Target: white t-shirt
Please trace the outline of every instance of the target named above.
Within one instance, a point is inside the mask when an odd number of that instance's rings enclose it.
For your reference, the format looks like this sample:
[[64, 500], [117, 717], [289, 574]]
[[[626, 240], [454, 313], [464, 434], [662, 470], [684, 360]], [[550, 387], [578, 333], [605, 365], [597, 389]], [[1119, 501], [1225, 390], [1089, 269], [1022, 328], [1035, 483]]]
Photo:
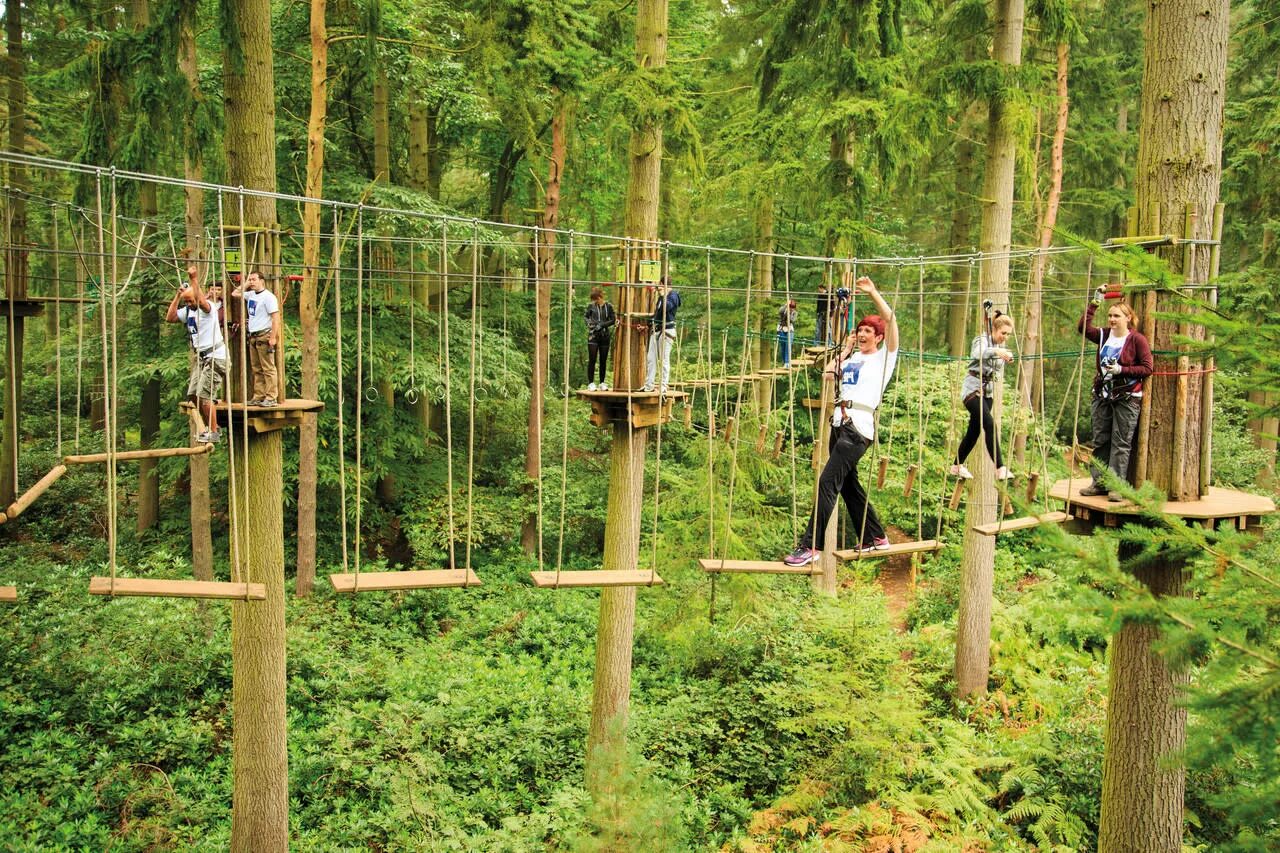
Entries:
[[841, 365], [839, 397], [844, 406], [837, 405], [832, 418], [832, 425], [838, 427], [849, 421], [868, 440], [875, 438], [874, 410], [880, 405], [884, 391], [896, 366], [898, 352], [881, 347], [874, 354], [866, 355], [856, 350]]
[[197, 307], [181, 307], [176, 312], [180, 321], [184, 323], [192, 346], [198, 354], [208, 352], [209, 357], [220, 359], [227, 359], [227, 353], [218, 317], [218, 313], [221, 303], [214, 300], [208, 300], [212, 311], [206, 312]]
[[250, 334], [265, 331], [271, 329], [271, 314], [279, 312], [279, 306], [276, 297], [268, 290], [257, 292], [246, 289], [243, 297], [246, 303], [247, 327]]

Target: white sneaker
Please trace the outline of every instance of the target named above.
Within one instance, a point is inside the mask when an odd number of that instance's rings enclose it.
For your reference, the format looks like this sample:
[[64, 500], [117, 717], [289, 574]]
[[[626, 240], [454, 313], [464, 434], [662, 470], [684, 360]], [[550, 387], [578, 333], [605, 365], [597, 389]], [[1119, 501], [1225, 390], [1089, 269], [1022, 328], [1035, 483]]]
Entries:
[[593, 382], [586, 387], [589, 392], [593, 392], [598, 390], [597, 384]]
[[642, 386], [641, 391], [644, 393], [652, 393], [656, 390], [653, 385], [645, 384], [647, 385]]
[[954, 464], [950, 467], [948, 472], [950, 476], [962, 479], [972, 479], [974, 474], [962, 464]]
[[603, 391], [610, 391], [611, 389], [608, 383], [602, 383], [598, 386], [598, 390]]
[[1012, 479], [1013, 475], [1007, 466], [1001, 466], [996, 470], [995, 475], [996, 480], [1001, 481]]

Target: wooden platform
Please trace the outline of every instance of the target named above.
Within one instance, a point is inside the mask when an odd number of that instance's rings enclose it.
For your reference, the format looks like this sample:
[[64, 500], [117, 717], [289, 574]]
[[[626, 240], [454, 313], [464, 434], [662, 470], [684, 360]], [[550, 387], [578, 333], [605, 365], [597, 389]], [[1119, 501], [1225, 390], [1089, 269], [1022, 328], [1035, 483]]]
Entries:
[[[1224, 521], [1229, 521], [1240, 530], [1259, 524], [1261, 516], [1276, 512], [1275, 503], [1269, 498], [1241, 491], [1210, 486], [1204, 498], [1196, 501], [1167, 501], [1163, 506], [1163, 513], [1214, 527]], [[1078, 518], [1107, 526], [1117, 526], [1123, 516], [1139, 516], [1143, 511], [1130, 501], [1112, 502], [1105, 496], [1080, 496], [1079, 491], [1091, 482], [1089, 477], [1055, 481], [1049, 492], [1051, 498], [1069, 503], [1072, 514]]]
[[935, 552], [942, 549], [943, 544], [937, 540], [923, 540], [918, 541], [899, 543], [892, 543], [888, 548], [866, 552], [862, 552], [852, 549], [838, 550], [834, 552], [837, 558], [844, 561], [857, 561], [865, 559], [880, 559], [902, 554], [925, 553]]
[[0, 586], [0, 602], [15, 602], [18, 598], [17, 590], [15, 586]]
[[45, 300], [31, 299], [32, 298], [12, 300], [5, 298], [0, 298], [0, 316], [7, 318], [11, 314], [16, 317], [28, 317], [37, 316], [43, 313]]
[[626, 571], [622, 570], [589, 570], [585, 571], [538, 571], [530, 572], [534, 585], [539, 588], [586, 588], [603, 587], [648, 586], [663, 585], [664, 581], [661, 577], [646, 570]]
[[[219, 426], [224, 432], [230, 428], [238, 428], [242, 420], [247, 420], [250, 429], [256, 433], [263, 433], [300, 426], [306, 414], [320, 412], [325, 408], [322, 401], [289, 398], [272, 407], [254, 406], [238, 402], [220, 401], [215, 405], [219, 416]], [[184, 414], [190, 413], [195, 407], [191, 402], [185, 401], [179, 404]]]
[[732, 560], [716, 558], [704, 558], [698, 560], [700, 566], [709, 573], [737, 573], [793, 575], [810, 575], [821, 574], [822, 570], [817, 562], [795, 568], [780, 561], [766, 561]]
[[980, 534], [992, 536], [1036, 527], [1046, 524], [1057, 524], [1065, 522], [1073, 518], [1070, 514], [1060, 511], [1051, 511], [1042, 514], [1003, 520], [983, 525], [976, 525], [972, 528]]
[[447, 588], [462, 588], [481, 585], [481, 579], [471, 570], [412, 570], [406, 571], [339, 573], [329, 575], [329, 579], [336, 592], [343, 593]]
[[113, 581], [110, 577], [96, 576], [91, 578], [89, 591], [92, 595], [143, 597], [166, 597], [212, 599], [264, 600], [266, 596], [265, 584], [159, 579], [117, 578]]
[[688, 396], [683, 392], [669, 389], [666, 393], [635, 391], [576, 391], [579, 397], [589, 402], [592, 408], [591, 423], [603, 427], [616, 422], [625, 423], [629, 421], [635, 428], [646, 427], [668, 422], [672, 419], [672, 404]]

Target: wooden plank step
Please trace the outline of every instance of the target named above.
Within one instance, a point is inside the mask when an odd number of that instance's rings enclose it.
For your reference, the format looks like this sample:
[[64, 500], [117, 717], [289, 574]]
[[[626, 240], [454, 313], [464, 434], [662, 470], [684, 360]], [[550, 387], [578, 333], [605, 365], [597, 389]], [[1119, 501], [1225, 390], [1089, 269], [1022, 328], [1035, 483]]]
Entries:
[[816, 563], [798, 567], [790, 566], [780, 561], [766, 561], [734, 560], [715, 558], [703, 558], [698, 560], [700, 566], [706, 571], [712, 573], [784, 574], [795, 575], [809, 575], [820, 574], [821, 570]]
[[837, 558], [846, 561], [857, 561], [863, 559], [879, 559], [902, 554], [936, 552], [944, 546], [939, 540], [927, 540], [897, 543], [893, 543], [886, 549], [881, 549], [869, 552], [860, 552], [853, 549], [839, 550], [834, 553]]
[[336, 573], [328, 576], [336, 592], [343, 593], [443, 588], [458, 588], [481, 585], [481, 579], [471, 570], [412, 570], [404, 571], [347, 573]]
[[[113, 455], [117, 462], [135, 461], [142, 459], [200, 455], [210, 453], [213, 449], [213, 444], [199, 444], [194, 446], [171, 448], [157, 448], [117, 452]], [[111, 458], [111, 454], [105, 453], [96, 453], [80, 455], [70, 455], [63, 458], [66, 465], [86, 464], [107, 462]]]
[[94, 595], [116, 596], [198, 598], [205, 599], [233, 599], [266, 600], [265, 584], [162, 579], [118, 578], [113, 581], [110, 577], [96, 576], [91, 578], [89, 592]]
[[583, 588], [663, 585], [664, 581], [661, 577], [646, 570], [589, 570], [585, 571], [541, 571], [529, 572], [537, 588]]
[[0, 586], [0, 601], [7, 602], [13, 602], [17, 601], [18, 597], [17, 591], [15, 586]]
[[1052, 511], [1036, 516], [1029, 516], [1004, 520], [982, 525], [976, 525], [972, 528], [980, 534], [992, 536], [1003, 533], [1026, 529], [1046, 524], [1062, 523], [1070, 519], [1071, 515], [1061, 511]]

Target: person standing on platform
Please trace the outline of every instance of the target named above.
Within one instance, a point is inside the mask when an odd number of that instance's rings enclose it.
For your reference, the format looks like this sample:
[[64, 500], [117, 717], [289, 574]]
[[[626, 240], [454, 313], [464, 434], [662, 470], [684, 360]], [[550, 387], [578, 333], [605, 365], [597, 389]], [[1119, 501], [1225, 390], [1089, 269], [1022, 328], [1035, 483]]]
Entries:
[[1136, 330], [1137, 317], [1132, 307], [1122, 301], [1111, 305], [1107, 312], [1107, 328], [1093, 326], [1093, 317], [1106, 296], [1099, 287], [1078, 326], [1085, 338], [1098, 345], [1091, 403], [1093, 456], [1091, 468], [1092, 482], [1078, 493], [1084, 496], [1107, 496], [1110, 501], [1120, 501], [1124, 498], [1106, 485], [1104, 471], [1108, 470], [1121, 480], [1127, 480], [1130, 457], [1144, 393], [1143, 380], [1152, 374], [1154, 368], [1152, 352], [1146, 337]]
[[814, 546], [822, 543], [838, 497], [843, 497], [855, 530], [861, 532], [857, 551], [864, 552], [887, 549], [890, 545], [887, 535], [858, 478], [857, 465], [875, 440], [875, 414], [896, 365], [899, 345], [899, 333], [895, 315], [871, 279], [864, 276], [855, 281], [855, 288], [873, 301], [878, 313], [865, 316], [845, 342], [840, 353], [828, 363], [823, 375], [835, 376], [839, 388], [829, 440], [829, 458], [819, 478], [817, 502], [795, 550], [782, 560], [788, 565], [798, 567], [817, 562], [821, 552]]
[[[585, 321], [587, 329], [588, 364], [588, 391], [610, 391], [606, 378], [606, 367], [610, 349], [612, 328], [616, 325], [616, 314], [614, 308], [605, 298], [603, 290], [600, 286], [593, 286], [590, 292], [590, 302], [585, 311]], [[598, 370], [599, 382], [595, 381], [597, 358], [599, 366]]]
[[997, 311], [991, 319], [989, 334], [981, 334], [973, 340], [970, 360], [960, 393], [962, 402], [969, 414], [967, 430], [960, 443], [956, 458], [949, 470], [950, 476], [969, 480], [973, 476], [964, 463], [977, 443], [981, 432], [984, 436], [986, 448], [996, 466], [996, 480], [1009, 480], [1010, 472], [1003, 462], [992, 413], [994, 401], [994, 385], [1002, 380], [1005, 365], [1013, 360], [1014, 355], [1005, 345], [1014, 329], [1013, 318]]
[[207, 295], [200, 289], [198, 267], [193, 263], [187, 266], [188, 281], [181, 286], [172, 299], [166, 315], [167, 322], [184, 323], [195, 358], [191, 368], [187, 390], [187, 396], [200, 412], [206, 426], [195, 438], [200, 443], [217, 444], [221, 440], [216, 407], [228, 373], [228, 354], [222, 333], [222, 317], [221, 286], [212, 285]]
[[815, 312], [816, 326], [814, 344], [820, 346], [826, 346], [829, 332], [831, 307], [831, 300], [825, 282], [818, 284], [818, 289], [815, 306]]
[[783, 367], [789, 367], [794, 334], [795, 323], [797, 315], [797, 303], [793, 298], [779, 309], [777, 328], [779, 364]]
[[258, 270], [248, 272], [245, 288], [235, 288], [232, 298], [241, 298], [243, 302], [243, 326], [248, 336], [248, 345], [252, 378], [252, 397], [247, 404], [268, 407], [277, 406], [278, 381], [275, 357], [275, 352], [280, 340], [281, 318], [278, 300], [272, 292], [266, 289], [265, 281]]
[[[676, 339], [676, 315], [681, 302], [680, 294], [670, 287], [669, 275], [664, 275], [659, 281], [655, 289], [657, 299], [653, 314], [649, 320], [652, 330], [647, 356], [647, 367], [646, 380], [642, 390], [651, 394], [656, 389], [663, 394], [667, 393], [670, 370], [670, 350]], [[661, 386], [656, 385], [659, 370], [661, 374]]]

